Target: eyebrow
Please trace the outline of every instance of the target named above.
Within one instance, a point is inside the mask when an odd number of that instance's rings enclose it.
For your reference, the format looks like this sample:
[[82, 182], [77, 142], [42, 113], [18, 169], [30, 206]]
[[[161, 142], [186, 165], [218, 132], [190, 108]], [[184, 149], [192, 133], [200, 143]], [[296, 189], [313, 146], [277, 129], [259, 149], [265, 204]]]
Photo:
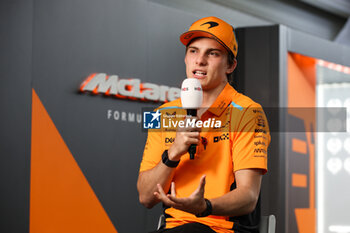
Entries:
[[[206, 52], [210, 52], [215, 51], [224, 52], [220, 49], [214, 48], [210, 48], [206, 49]], [[199, 50], [199, 48], [194, 46], [191, 46], [191, 45], [187, 47], [187, 50], [193, 48], [191, 49], [195, 49]]]

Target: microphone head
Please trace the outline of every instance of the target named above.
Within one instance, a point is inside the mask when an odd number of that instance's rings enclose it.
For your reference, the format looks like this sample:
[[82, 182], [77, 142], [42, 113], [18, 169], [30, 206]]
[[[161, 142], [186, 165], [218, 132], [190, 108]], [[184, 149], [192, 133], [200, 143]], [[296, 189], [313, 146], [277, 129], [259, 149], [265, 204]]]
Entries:
[[198, 109], [202, 106], [203, 93], [200, 81], [194, 78], [188, 78], [183, 81], [181, 88], [181, 99], [182, 107], [185, 109]]

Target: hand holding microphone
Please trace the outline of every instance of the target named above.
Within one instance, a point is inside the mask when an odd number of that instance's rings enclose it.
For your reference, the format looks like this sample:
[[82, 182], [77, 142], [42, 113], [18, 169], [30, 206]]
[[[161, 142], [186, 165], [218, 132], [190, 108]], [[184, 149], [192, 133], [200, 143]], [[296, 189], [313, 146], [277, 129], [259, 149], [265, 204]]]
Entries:
[[[196, 128], [178, 128], [175, 141], [169, 149], [168, 154], [170, 160], [175, 161], [180, 160], [181, 156], [188, 152], [190, 155], [190, 159], [194, 159], [194, 156], [196, 152], [196, 144], [198, 144], [200, 140], [199, 130]], [[187, 115], [197, 118], [197, 109], [201, 108], [202, 102], [203, 97], [201, 85], [197, 79], [192, 78], [190, 79], [185, 79], [182, 84], [181, 91], [181, 97], [182, 107], [187, 110]]]
[[[181, 99], [182, 107], [187, 110], [187, 115], [194, 116], [192, 117], [197, 117], [197, 110], [201, 107], [203, 98], [203, 94], [201, 85], [199, 81], [200, 80], [194, 79], [196, 78], [193, 78], [189, 79], [185, 79], [182, 84], [181, 91]], [[188, 151], [190, 155], [190, 159], [194, 159], [194, 156], [196, 152], [196, 144], [191, 144], [189, 148], [188, 147]]]

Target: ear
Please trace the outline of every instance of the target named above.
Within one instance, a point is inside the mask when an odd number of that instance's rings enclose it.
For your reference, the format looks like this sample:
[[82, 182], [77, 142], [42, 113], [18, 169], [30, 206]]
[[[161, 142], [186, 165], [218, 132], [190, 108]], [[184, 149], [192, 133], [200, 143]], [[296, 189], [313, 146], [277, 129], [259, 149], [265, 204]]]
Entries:
[[232, 65], [231, 66], [229, 65], [227, 70], [226, 73], [227, 74], [228, 74], [232, 73], [235, 69], [237, 65], [237, 61], [236, 58], [235, 58]]

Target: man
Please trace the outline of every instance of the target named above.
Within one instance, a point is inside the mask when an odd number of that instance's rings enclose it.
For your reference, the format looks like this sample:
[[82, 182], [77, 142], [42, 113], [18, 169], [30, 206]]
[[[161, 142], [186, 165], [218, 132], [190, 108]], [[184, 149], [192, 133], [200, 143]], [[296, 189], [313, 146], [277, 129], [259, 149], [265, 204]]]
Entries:
[[[222, 121], [222, 127], [200, 132], [196, 129], [191, 128], [153, 132], [149, 132], [140, 169], [137, 185], [140, 202], [149, 209], [159, 202], [165, 205], [166, 227], [157, 232], [257, 232], [259, 212], [256, 208], [259, 197], [262, 176], [267, 170], [267, 147], [270, 141], [266, 117], [260, 106], [247, 97], [235, 91], [228, 83], [228, 79], [235, 68], [237, 63], [236, 59], [238, 47], [233, 27], [222, 20], [215, 17], [208, 17], [199, 20], [192, 24], [188, 32], [181, 35], [180, 40], [186, 47], [185, 63], [187, 77], [198, 79], [202, 85], [203, 93], [203, 102], [202, 107], [198, 112], [198, 118], [203, 121], [212, 118]], [[158, 108], [164, 116], [184, 113], [179, 99], [165, 104]], [[197, 152], [194, 160], [190, 160], [187, 151], [191, 144], [197, 144]]]

